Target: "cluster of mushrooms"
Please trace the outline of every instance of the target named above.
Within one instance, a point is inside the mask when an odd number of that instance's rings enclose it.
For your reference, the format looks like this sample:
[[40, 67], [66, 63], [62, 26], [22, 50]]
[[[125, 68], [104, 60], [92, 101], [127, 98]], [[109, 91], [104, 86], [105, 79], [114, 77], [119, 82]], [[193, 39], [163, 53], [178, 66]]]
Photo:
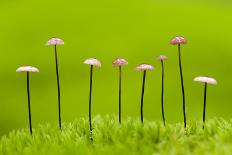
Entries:
[[[176, 36], [169, 42], [173, 45], [177, 45], [178, 49], [178, 53], [179, 67], [182, 95], [183, 109], [184, 127], [186, 128], [187, 123], [186, 122], [186, 116], [185, 95], [184, 82], [182, 69], [181, 56], [181, 45], [188, 43], [184, 38], [180, 36]], [[57, 46], [65, 44], [63, 40], [59, 38], [52, 38], [48, 40], [47, 45], [51, 45], [54, 46], [55, 59], [56, 65], [56, 72], [57, 86], [58, 108], [59, 128], [62, 129], [61, 113], [60, 90], [59, 70], [58, 65]], [[90, 86], [89, 91], [90, 89], [89, 96], [89, 118], [90, 136], [90, 140], [93, 140], [92, 136], [92, 132], [93, 128], [92, 129], [91, 113], [92, 93], [92, 89], [93, 67], [101, 67], [101, 62], [95, 58], [89, 58], [84, 61], [84, 64], [90, 65]], [[27, 82], [28, 105], [30, 132], [32, 135], [31, 109], [30, 106], [30, 89], [29, 74], [35, 72], [39, 72], [38, 68], [31, 66], [22, 66], [17, 69], [16, 72], [26, 72]], [[122, 70], [122, 66], [128, 65], [128, 62], [122, 58], [118, 58], [112, 62], [113, 67], [118, 67], [119, 71], [119, 84], [118, 91], [119, 113], [118, 115], [119, 119], [119, 123], [121, 124], [121, 88]], [[137, 66], [136, 69], [138, 71], [142, 71], [143, 73], [142, 85], [141, 102], [141, 108], [140, 106], [141, 114], [141, 122], [143, 125], [143, 102], [145, 86], [146, 79], [146, 75], [147, 71], [150, 71], [156, 69], [152, 65], [143, 63]], [[216, 85], [217, 81], [214, 78], [205, 76], [199, 76], [195, 78], [194, 77], [194, 81], [204, 83], [204, 96], [203, 119], [203, 128], [204, 130], [205, 119], [206, 101], [207, 85], [210, 84]], [[161, 88], [161, 96], [162, 116], [163, 122], [165, 127], [164, 103], [164, 61], [167, 60], [167, 57], [163, 55], [158, 55], [157, 60], [161, 62], [162, 71]]]

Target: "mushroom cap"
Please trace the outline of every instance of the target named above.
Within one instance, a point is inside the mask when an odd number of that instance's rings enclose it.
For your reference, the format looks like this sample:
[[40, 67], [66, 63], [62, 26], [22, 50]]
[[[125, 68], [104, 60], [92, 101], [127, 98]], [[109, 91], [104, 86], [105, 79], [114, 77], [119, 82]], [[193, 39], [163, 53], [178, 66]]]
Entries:
[[121, 66], [128, 65], [128, 63], [125, 59], [121, 58], [118, 58], [114, 60], [112, 64], [114, 67], [117, 66]]
[[101, 62], [95, 58], [89, 58], [85, 60], [84, 63], [85, 64], [91, 65], [99, 67], [101, 67]]
[[16, 71], [17, 72], [39, 72], [39, 69], [35, 67], [31, 66], [23, 66], [19, 67]]
[[56, 37], [54, 37], [48, 40], [46, 45], [63, 45], [64, 43], [65, 42], [61, 39]]
[[181, 36], [177, 36], [175, 37], [169, 42], [173, 45], [182, 44], [186, 44], [187, 42], [185, 38]]
[[211, 84], [216, 85], [217, 83], [217, 82], [214, 78], [205, 76], [197, 76], [199, 77], [195, 77], [194, 80], [196, 82], [208, 83]]
[[154, 70], [155, 69], [154, 66], [147, 64], [141, 64], [137, 66], [136, 69], [138, 71], [150, 70]]
[[160, 61], [167, 60], [168, 59], [167, 56], [163, 55], [159, 55], [158, 57], [157, 55], [157, 60]]

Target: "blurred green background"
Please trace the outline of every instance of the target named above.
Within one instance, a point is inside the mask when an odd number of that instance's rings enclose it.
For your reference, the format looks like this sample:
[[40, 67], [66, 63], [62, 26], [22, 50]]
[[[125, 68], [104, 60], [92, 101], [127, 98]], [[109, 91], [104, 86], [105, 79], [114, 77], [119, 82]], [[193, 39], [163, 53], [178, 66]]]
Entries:
[[93, 95], [93, 115], [117, 114], [118, 110], [118, 88], [118, 69], [112, 67], [112, 60], [118, 57], [123, 57], [129, 61], [129, 65], [123, 68], [122, 120], [126, 117], [139, 117], [139, 111], [142, 77], [142, 73], [134, 70], [137, 64], [145, 62], [156, 66], [156, 70], [148, 73], [145, 93], [144, 110], [146, 119], [157, 121], [161, 120], [161, 106], [160, 101], [161, 81], [161, 72], [160, 63], [155, 59], [158, 54], [165, 54], [169, 59], [165, 63], [165, 111], [167, 122], [173, 123], [182, 121], [182, 105], [178, 63], [177, 58], [177, 47], [169, 44], [170, 39], [177, 35], [182, 35], [188, 40], [188, 44], [182, 47], [183, 68], [186, 92], [187, 114], [187, 120], [201, 120], [203, 104], [203, 84], [193, 82], [194, 77], [200, 75], [207, 75], [215, 77], [218, 81], [218, 85], [208, 87], [207, 118], [222, 117], [229, 119], [232, 115], [231, 110], [232, 106], [231, 101], [232, 76], [231, 69], [232, 63], [231, 59], [232, 53], [231, 39], [232, 33], [232, 3], [228, 0], [191, 0], [187, 1], [177, 0], [88, 0], [84, 1], [72, 0], [41, 0], [37, 1], [25, 0], [0, 0], [0, 53], [0, 135], [5, 134], [14, 129], [28, 127], [28, 121], [26, 87], [26, 74], [14, 72], [20, 65], [31, 65], [39, 68], [41, 72], [31, 75], [31, 99], [33, 126], [45, 122], [57, 123], [57, 93], [54, 54], [53, 47], [44, 45], [50, 37], [56, 36], [64, 39], [65, 45], [58, 47], [59, 62], [60, 68], [62, 116], [64, 121], [68, 122], [81, 117], [87, 117], [88, 110], [89, 67], [82, 63], [87, 57], [97, 57], [102, 63], [102, 68], [94, 68]]

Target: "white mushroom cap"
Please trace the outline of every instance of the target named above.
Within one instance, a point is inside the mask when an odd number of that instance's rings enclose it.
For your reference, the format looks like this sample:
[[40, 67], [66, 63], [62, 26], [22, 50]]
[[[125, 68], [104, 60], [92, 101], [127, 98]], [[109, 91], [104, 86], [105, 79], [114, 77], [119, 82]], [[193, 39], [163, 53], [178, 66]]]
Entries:
[[214, 78], [203, 76], [199, 76], [193, 79], [195, 80], [193, 81], [198, 82], [207, 83], [215, 85], [217, 84], [217, 82]]
[[114, 60], [112, 64], [114, 67], [117, 66], [121, 66], [128, 65], [128, 63], [125, 59], [121, 58], [118, 58]]
[[23, 66], [19, 67], [16, 71], [17, 72], [39, 72], [39, 69], [35, 67], [31, 66]]
[[169, 42], [173, 45], [182, 44], [186, 44], [187, 42], [185, 38], [181, 36], [177, 36], [175, 37]]
[[49, 39], [46, 45], [63, 45], [64, 43], [64, 41], [63, 40], [59, 38], [54, 37], [50, 39]]
[[91, 65], [99, 67], [101, 67], [101, 62], [98, 60], [94, 58], [89, 58], [85, 60], [84, 63], [85, 64]]
[[154, 67], [152, 65], [146, 64], [141, 64], [137, 66], [136, 69], [138, 71], [150, 70], [154, 70]]
[[167, 57], [164, 55], [159, 55], [157, 58], [158, 62], [159, 61], [167, 60]]

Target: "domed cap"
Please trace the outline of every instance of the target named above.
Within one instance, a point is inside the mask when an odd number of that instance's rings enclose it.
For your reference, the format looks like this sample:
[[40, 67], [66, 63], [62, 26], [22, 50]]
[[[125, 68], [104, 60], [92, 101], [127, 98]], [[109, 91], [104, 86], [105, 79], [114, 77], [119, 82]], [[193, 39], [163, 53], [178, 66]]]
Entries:
[[157, 60], [160, 61], [167, 60], [167, 57], [164, 55], [159, 55], [158, 57], [157, 55]]
[[16, 71], [17, 72], [39, 72], [39, 69], [35, 68], [37, 67], [29, 66], [23, 66], [19, 67]]
[[198, 82], [207, 83], [215, 85], [217, 84], [217, 82], [214, 78], [210, 77], [203, 76], [199, 76], [193, 79], [195, 80], [193, 81]]
[[154, 70], [154, 67], [152, 65], [146, 64], [141, 64], [137, 66], [136, 69], [138, 71], [150, 70]]
[[49, 39], [46, 45], [63, 45], [64, 43], [64, 41], [63, 40], [59, 38], [54, 37], [50, 39]]
[[118, 58], [114, 60], [112, 64], [114, 67], [117, 66], [121, 66], [128, 65], [128, 63], [125, 59], [121, 58]]
[[169, 42], [173, 45], [182, 44], [186, 44], [187, 42], [185, 38], [181, 36], [177, 36], [175, 37]]
[[98, 60], [94, 58], [89, 58], [85, 60], [84, 63], [85, 64], [91, 65], [99, 67], [101, 67], [101, 62]]

